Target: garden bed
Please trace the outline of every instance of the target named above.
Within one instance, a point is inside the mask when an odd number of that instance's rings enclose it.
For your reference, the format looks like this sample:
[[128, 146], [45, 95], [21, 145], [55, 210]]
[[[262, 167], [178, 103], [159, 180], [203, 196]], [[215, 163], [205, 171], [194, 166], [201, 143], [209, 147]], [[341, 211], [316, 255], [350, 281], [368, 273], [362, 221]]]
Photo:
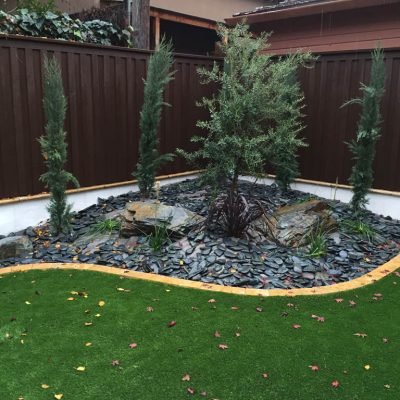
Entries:
[[[400, 222], [368, 212], [363, 220], [369, 232], [363, 233], [352, 231], [345, 222], [351, 219], [352, 213], [347, 205], [338, 201], [326, 201], [331, 209], [331, 215], [337, 223], [338, 229], [326, 235], [326, 254], [320, 257], [310, 257], [308, 245], [297, 248], [289, 248], [270, 240], [258, 241], [250, 239], [229, 237], [219, 229], [211, 230], [197, 229], [178, 239], [170, 238], [157, 253], [149, 244], [149, 236], [144, 234], [128, 238], [121, 238], [118, 232], [104, 233], [94, 232], [93, 227], [100, 219], [117, 217], [125, 207], [127, 202], [140, 200], [139, 193], [130, 192], [122, 196], [99, 199], [98, 203], [74, 215], [72, 235], [55, 237], [50, 236], [46, 225], [34, 228], [29, 227], [25, 231], [10, 235], [26, 235], [32, 243], [32, 251], [22, 257], [12, 257], [0, 262], [0, 266], [46, 262], [75, 262], [105, 265], [221, 285], [265, 289], [278, 288], [282, 289], [324, 286], [351, 280], [367, 273], [386, 262], [399, 253], [400, 235]], [[199, 185], [196, 179], [161, 187], [158, 200], [164, 204], [183, 207], [206, 218], [210, 197], [210, 189]], [[258, 200], [269, 213], [285, 205], [299, 204], [316, 197], [299, 191], [281, 192], [276, 185], [268, 186], [241, 181], [240, 190], [246, 197]]]

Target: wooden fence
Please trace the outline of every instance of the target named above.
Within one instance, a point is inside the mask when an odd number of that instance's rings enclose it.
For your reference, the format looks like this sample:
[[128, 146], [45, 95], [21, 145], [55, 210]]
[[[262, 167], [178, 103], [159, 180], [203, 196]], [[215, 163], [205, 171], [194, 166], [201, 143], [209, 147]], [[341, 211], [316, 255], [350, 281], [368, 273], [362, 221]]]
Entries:
[[[45, 190], [38, 179], [43, 171], [43, 161], [37, 139], [42, 134], [45, 121], [42, 108], [42, 63], [45, 55], [54, 54], [61, 64], [65, 91], [68, 101], [68, 109], [65, 128], [68, 133], [69, 161], [66, 167], [77, 177], [82, 187], [124, 181], [132, 179], [131, 173], [135, 168], [137, 161], [139, 130], [139, 115], [143, 100], [144, 79], [150, 52], [120, 48], [66, 43], [60, 41], [0, 36], [0, 198], [40, 193]], [[215, 88], [200, 84], [196, 70], [199, 66], [210, 67], [215, 60], [211, 58], [176, 54], [175, 59], [176, 78], [167, 88], [165, 100], [173, 106], [165, 108], [161, 125], [160, 150], [165, 153], [174, 151], [179, 147], [190, 148], [189, 137], [200, 132], [196, 127], [196, 121], [207, 117], [207, 111], [196, 106], [196, 101], [214, 92]], [[181, 159], [177, 159], [166, 167], [160, 173], [174, 173], [189, 169]]]
[[[370, 52], [363, 52], [358, 53], [324, 54], [320, 56], [313, 69], [306, 69], [302, 71], [300, 76], [306, 99], [306, 106], [304, 110], [306, 127], [304, 134], [309, 147], [301, 151], [301, 170], [303, 178], [331, 182], [347, 183], [353, 161], [346, 143], [355, 137], [360, 110], [360, 106], [354, 105], [341, 108], [342, 104], [349, 99], [360, 96], [360, 83], [369, 81], [371, 62]], [[386, 80], [386, 91], [382, 105], [382, 115], [384, 121], [382, 125], [382, 136], [377, 145], [377, 153], [375, 163], [375, 175], [374, 188], [400, 192], [400, 50], [387, 50], [385, 54], [387, 79]]]
[[[143, 81], [150, 52], [144, 51], [66, 43], [58, 41], [0, 36], [0, 198], [40, 193], [44, 190], [38, 179], [43, 170], [43, 163], [37, 139], [43, 133], [44, 119], [42, 107], [42, 62], [45, 55], [53, 53], [61, 62], [65, 90], [69, 103], [65, 129], [68, 133], [69, 157], [67, 168], [75, 174], [83, 187], [129, 180], [137, 162], [137, 153], [139, 134], [139, 114], [143, 98]], [[369, 78], [370, 60], [369, 52], [321, 55], [314, 68], [301, 71], [300, 77], [306, 98], [304, 135], [309, 145], [300, 155], [302, 177], [321, 181], [347, 183], [352, 163], [350, 154], [344, 142], [354, 137], [360, 110], [358, 106], [340, 107], [346, 100], [359, 95], [359, 82]], [[195, 102], [203, 96], [208, 96], [215, 91], [215, 87], [201, 85], [195, 70], [200, 66], [210, 67], [215, 61], [211, 58], [176, 54], [175, 59], [176, 78], [167, 88], [166, 101], [172, 105], [164, 111], [161, 128], [161, 152], [173, 152], [177, 147], [190, 148], [190, 137], [199, 132], [195, 125], [198, 119], [208, 118], [206, 111], [195, 106]], [[375, 188], [400, 191], [400, 51], [386, 51], [387, 75], [387, 88], [383, 104], [384, 123], [375, 164]], [[178, 157], [173, 163], [165, 167], [162, 173], [181, 172], [189, 168]]]

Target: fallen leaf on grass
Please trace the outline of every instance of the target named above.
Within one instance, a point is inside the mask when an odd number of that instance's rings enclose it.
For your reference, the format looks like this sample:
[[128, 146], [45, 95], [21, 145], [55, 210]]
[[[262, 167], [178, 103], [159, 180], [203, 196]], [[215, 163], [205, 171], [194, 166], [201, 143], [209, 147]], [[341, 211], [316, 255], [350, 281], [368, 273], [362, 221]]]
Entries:
[[77, 300], [73, 297], [69, 297], [68, 299], [67, 297], [67, 301], [72, 301]]
[[84, 344], [86, 345], [84, 346], [88, 347], [92, 346], [92, 343], [90, 342], [88, 342]]
[[82, 372], [83, 372], [87, 369], [83, 366], [79, 366], [75, 368], [77, 370], [75, 371]]
[[388, 384], [386, 384], [385, 383], [384, 388], [389, 389], [392, 387]]
[[207, 397], [207, 392], [203, 391], [200, 393], [200, 396], [205, 397]]
[[352, 335], [359, 337], [364, 338], [368, 336], [366, 333], [355, 333]]
[[104, 307], [105, 303], [105, 301], [101, 300], [100, 302], [99, 300], [98, 306], [100, 307]]
[[182, 381], [190, 381], [191, 379], [190, 375], [189, 374], [185, 374], [182, 378]]
[[217, 330], [214, 334], [214, 336], [218, 338], [221, 337], [221, 333], [218, 331]]
[[389, 341], [389, 339], [387, 338], [382, 338], [383, 343], [388, 343]]
[[366, 370], [370, 370], [371, 366], [369, 365], [365, 365], [364, 368]]
[[335, 380], [331, 382], [331, 386], [334, 388], [338, 388], [340, 386], [340, 382], [337, 380]]
[[226, 344], [219, 344], [218, 347], [220, 350], [225, 350], [229, 348], [230, 347]]
[[25, 301], [26, 306], [27, 305], [31, 305], [32, 304], [28, 301]]
[[235, 335], [236, 337], [240, 337], [241, 336], [240, 332], [236, 332]]
[[120, 292], [130, 292], [130, 290], [128, 289], [123, 289], [125, 288], [118, 287], [116, 290]]
[[91, 322], [86, 322], [85, 321], [84, 326], [91, 326], [94, 324]]
[[195, 393], [195, 389], [190, 387], [188, 389], [187, 387], [187, 392], [192, 395], [196, 394]]
[[111, 364], [113, 365], [111, 366], [119, 366], [120, 365], [120, 361], [118, 360], [112, 360]]
[[297, 324], [293, 324], [292, 326], [294, 329], [298, 329], [301, 328], [301, 325]]
[[267, 373], [262, 373], [262, 377], [265, 379], [268, 379], [269, 378], [269, 374]]
[[318, 371], [320, 370], [319, 366], [315, 365], [310, 365], [309, 368], [313, 371]]
[[258, 312], [263, 312], [263, 308], [261, 307], [257, 307], [256, 310]]
[[355, 301], [351, 300], [349, 302], [349, 306], [351, 307], [355, 307], [357, 304]]
[[345, 300], [342, 298], [336, 298], [335, 301], [337, 303], [341, 303]]
[[41, 388], [43, 389], [47, 389], [51, 387], [50, 386], [46, 384], [41, 384]]
[[63, 394], [55, 394], [54, 397], [55, 399], [60, 400], [63, 398]]
[[287, 306], [287, 307], [291, 307], [291, 308], [296, 306], [292, 303], [288, 303]]
[[131, 343], [130, 345], [129, 343], [129, 348], [133, 349], [137, 348], [138, 344], [137, 346], [137, 343]]
[[232, 310], [239, 310], [240, 308], [236, 306], [232, 306], [231, 309]]
[[149, 305], [146, 309], [147, 312], [154, 312], [154, 308], [150, 306]]
[[208, 303], [214, 303], [217, 301], [214, 299], [210, 299], [209, 298]]
[[176, 326], [177, 322], [175, 321], [170, 321], [167, 325], [168, 327], [172, 327]]

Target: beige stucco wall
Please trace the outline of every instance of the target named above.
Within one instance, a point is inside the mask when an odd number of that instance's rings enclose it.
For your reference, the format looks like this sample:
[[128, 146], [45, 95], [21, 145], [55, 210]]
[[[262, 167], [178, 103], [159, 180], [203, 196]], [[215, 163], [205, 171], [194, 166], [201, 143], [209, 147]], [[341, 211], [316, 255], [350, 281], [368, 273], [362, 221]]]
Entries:
[[251, 10], [258, 6], [265, 5], [267, 1], [263, 0], [150, 0], [151, 6], [167, 10], [217, 21], [224, 21], [225, 18], [231, 17], [234, 13], [238, 12]]

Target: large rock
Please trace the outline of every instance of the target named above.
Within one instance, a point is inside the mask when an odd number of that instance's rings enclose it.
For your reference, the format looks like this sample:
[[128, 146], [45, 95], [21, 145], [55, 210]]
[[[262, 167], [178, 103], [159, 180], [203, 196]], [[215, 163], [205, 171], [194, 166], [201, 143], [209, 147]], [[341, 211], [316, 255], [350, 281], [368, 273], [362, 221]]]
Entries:
[[10, 236], [12, 237], [7, 237], [0, 240], [0, 260], [11, 258], [16, 258], [28, 256], [33, 250], [32, 244], [30, 240], [27, 236]]
[[285, 246], [290, 247], [301, 247], [308, 243], [310, 234], [320, 231], [324, 232], [327, 231], [332, 232], [336, 226], [336, 221], [332, 218], [329, 205], [325, 202], [318, 200], [312, 200], [301, 203], [282, 207], [275, 212], [270, 218], [263, 216], [252, 223], [251, 230], [267, 238], [272, 239]]
[[121, 236], [128, 237], [137, 235], [148, 234], [154, 232], [156, 226], [166, 225], [169, 234], [180, 237], [184, 235], [204, 221], [204, 218], [184, 208], [180, 207], [169, 206], [164, 204], [153, 201], [148, 201], [144, 202], [133, 202], [127, 203], [124, 211], [121, 216]]

